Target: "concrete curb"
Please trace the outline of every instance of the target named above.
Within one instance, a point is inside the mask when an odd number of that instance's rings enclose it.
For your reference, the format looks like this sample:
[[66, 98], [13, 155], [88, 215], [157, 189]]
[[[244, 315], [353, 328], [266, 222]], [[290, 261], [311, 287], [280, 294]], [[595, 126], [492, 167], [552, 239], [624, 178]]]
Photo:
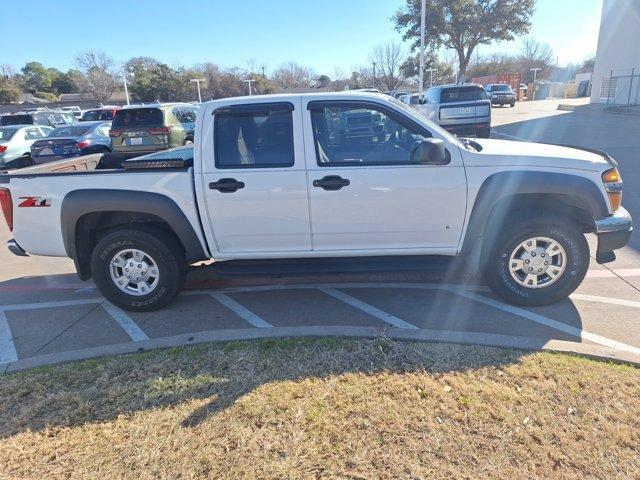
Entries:
[[207, 331], [112, 345], [64, 352], [39, 356], [0, 365], [0, 372], [7, 373], [48, 365], [114, 355], [139, 352], [156, 349], [210, 342], [219, 342], [291, 337], [342, 337], [375, 338], [382, 337], [398, 340], [451, 343], [500, 347], [530, 351], [545, 350], [579, 354], [595, 359], [640, 365], [640, 355], [596, 345], [557, 340], [550, 340], [494, 334], [441, 330], [425, 330], [403, 329], [394, 327], [382, 328], [351, 326], [311, 326], [309, 327], [283, 327], [219, 330]]

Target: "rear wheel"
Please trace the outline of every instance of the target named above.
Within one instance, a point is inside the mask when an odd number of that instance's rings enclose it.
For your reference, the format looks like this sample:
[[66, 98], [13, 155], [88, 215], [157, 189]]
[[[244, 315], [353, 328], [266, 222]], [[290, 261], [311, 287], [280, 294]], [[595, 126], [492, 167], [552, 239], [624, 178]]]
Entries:
[[486, 249], [485, 277], [492, 290], [510, 303], [528, 306], [547, 305], [564, 299], [578, 287], [586, 275], [589, 263], [589, 248], [585, 236], [576, 226], [559, 219], [539, 219], [525, 220], [505, 229], [498, 239], [494, 239], [492, 247]]
[[181, 248], [175, 239], [160, 229], [142, 227], [138, 229], [125, 228], [112, 230], [99, 241], [93, 252], [91, 260], [91, 270], [95, 284], [107, 300], [124, 309], [134, 311], [150, 311], [159, 309], [171, 302], [182, 288], [186, 273], [186, 262]]
[[510, 103], [510, 107], [512, 107], [512, 109], [515, 105], [515, 102], [511, 102], [513, 103]]

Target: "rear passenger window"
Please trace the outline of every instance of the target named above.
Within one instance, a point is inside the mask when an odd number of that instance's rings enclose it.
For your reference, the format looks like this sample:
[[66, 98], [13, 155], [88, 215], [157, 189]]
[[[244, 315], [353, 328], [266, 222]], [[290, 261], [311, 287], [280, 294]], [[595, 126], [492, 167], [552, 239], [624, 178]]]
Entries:
[[263, 168], [290, 167], [294, 165], [294, 154], [292, 108], [291, 104], [266, 104], [261, 106], [255, 105], [249, 107], [241, 106], [228, 108], [215, 113], [215, 164], [217, 168]]

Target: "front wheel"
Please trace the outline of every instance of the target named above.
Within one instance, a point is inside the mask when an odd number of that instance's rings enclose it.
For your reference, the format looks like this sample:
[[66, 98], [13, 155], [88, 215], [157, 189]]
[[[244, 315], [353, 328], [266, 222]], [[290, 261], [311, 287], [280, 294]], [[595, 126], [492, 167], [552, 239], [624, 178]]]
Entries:
[[504, 230], [500, 237], [494, 238], [493, 247], [485, 249], [485, 277], [491, 289], [510, 303], [527, 306], [538, 306], [552, 304], [565, 298], [575, 291], [585, 277], [589, 264], [589, 248], [584, 234], [574, 225], [558, 220], [535, 219], [518, 223]]
[[186, 262], [181, 248], [175, 239], [162, 230], [151, 227], [138, 229], [126, 228], [115, 229], [108, 233], [98, 242], [92, 254], [91, 263], [92, 276], [96, 285], [105, 298], [114, 304], [126, 310], [135, 311], [151, 311], [159, 309], [171, 302], [181, 290], [186, 274]]
[[510, 107], [513, 108], [515, 106], [515, 102], [511, 102], [513, 103], [510, 103]]

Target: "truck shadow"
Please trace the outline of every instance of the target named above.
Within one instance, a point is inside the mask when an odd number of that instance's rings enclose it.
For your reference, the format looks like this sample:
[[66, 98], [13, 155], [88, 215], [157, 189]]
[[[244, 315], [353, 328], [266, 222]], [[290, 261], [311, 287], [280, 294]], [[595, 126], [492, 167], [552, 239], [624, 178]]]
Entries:
[[58, 428], [71, 428], [109, 422], [140, 413], [174, 409], [175, 422], [183, 428], [193, 428], [208, 419], [222, 413], [247, 397], [254, 396], [254, 401], [272, 401], [273, 392], [264, 397], [263, 389], [291, 388], [290, 383], [337, 381], [346, 377], [368, 378], [377, 375], [415, 374], [439, 376], [483, 370], [503, 369], [519, 363], [531, 353], [511, 349], [451, 344], [400, 342], [381, 336], [373, 339], [350, 340], [338, 338], [311, 339], [307, 338], [270, 339], [209, 345], [200, 345], [132, 354], [42, 368], [3, 376], [0, 380], [0, 395], [3, 405], [0, 415], [0, 438], [8, 438], [23, 432], [32, 435], [51, 435]]

